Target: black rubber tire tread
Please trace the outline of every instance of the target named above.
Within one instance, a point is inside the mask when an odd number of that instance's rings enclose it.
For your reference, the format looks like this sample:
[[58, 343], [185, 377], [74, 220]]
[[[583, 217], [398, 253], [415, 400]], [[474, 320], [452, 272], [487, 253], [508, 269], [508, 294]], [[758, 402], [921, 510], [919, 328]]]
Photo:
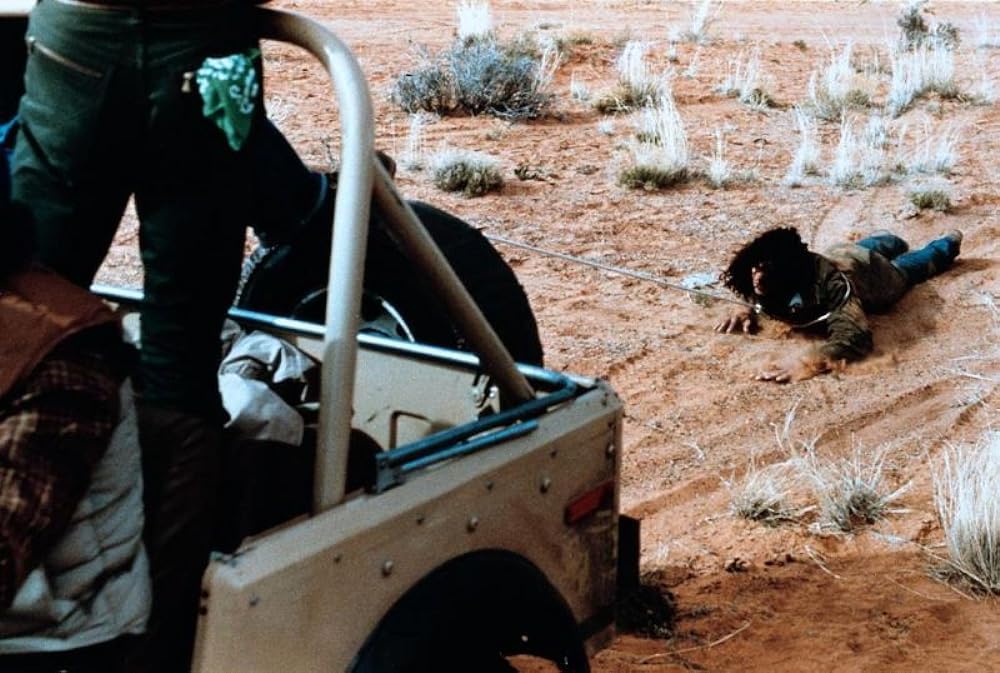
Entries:
[[[543, 364], [543, 353], [534, 316], [524, 290], [511, 269], [482, 233], [464, 221], [428, 204], [414, 201], [411, 205], [515, 360], [519, 362], [538, 365]], [[237, 305], [242, 308], [321, 323], [324, 317], [330, 235], [328, 229], [305, 232], [291, 243], [254, 251], [245, 263], [242, 286]], [[441, 304], [425, 286], [410, 262], [388, 237], [375, 214], [369, 232], [364, 285], [366, 290], [385, 299], [399, 311], [419, 342], [451, 348], [467, 349], [465, 342], [443, 310]]]

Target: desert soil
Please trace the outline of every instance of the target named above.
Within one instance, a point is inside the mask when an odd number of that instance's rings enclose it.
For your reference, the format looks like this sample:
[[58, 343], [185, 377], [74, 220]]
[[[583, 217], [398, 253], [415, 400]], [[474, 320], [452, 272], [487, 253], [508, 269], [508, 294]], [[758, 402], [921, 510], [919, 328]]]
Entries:
[[[819, 175], [797, 189], [781, 185], [798, 141], [790, 106], [805, 100], [809, 74], [827, 60], [830, 46], [853, 40], [856, 62], [870, 64], [896, 31], [896, 2], [727, 2], [709, 29], [707, 45], [678, 44], [675, 63], [668, 62], [668, 34], [689, 25], [687, 2], [493, 1], [492, 16], [501, 37], [588, 35], [593, 43], [574, 46], [554, 79], [555, 114], [545, 119], [514, 124], [488, 117], [445, 117], [426, 125], [424, 141], [429, 153], [444, 146], [485, 151], [501, 160], [507, 182], [502, 192], [473, 199], [435, 189], [427, 172], [401, 168], [396, 180], [404, 194], [443, 206], [489, 233], [679, 282], [694, 274], [717, 273], [737, 246], [773, 225], [795, 225], [814, 250], [885, 227], [918, 244], [954, 227], [966, 232], [960, 261], [952, 270], [912, 290], [889, 314], [871, 318], [877, 348], [872, 356], [837, 373], [786, 386], [755, 381], [753, 376], [768, 359], [808, 347], [808, 338], [767, 323], [757, 336], [718, 335], [711, 329], [729, 310], [728, 304], [697, 302], [677, 290], [499, 245], [524, 285], [538, 319], [548, 367], [609, 379], [625, 402], [623, 510], [642, 519], [643, 566], [676, 601], [678, 616], [669, 639], [622, 634], [592, 662], [597, 673], [682, 671], [978, 671], [1000, 669], [1000, 617], [994, 600], [973, 598], [931, 577], [944, 541], [932, 498], [932, 469], [947, 446], [976, 443], [997, 423], [998, 291], [1000, 108], [956, 100], [924, 100], [900, 119], [914, 129], [960, 127], [959, 159], [952, 176], [936, 179], [951, 193], [952, 212], [916, 211], [907, 201], [913, 179], [861, 190], [841, 190]], [[716, 190], [700, 179], [659, 193], [627, 190], [616, 183], [634, 127], [627, 117], [605, 117], [570, 96], [571, 77], [597, 95], [615, 86], [614, 61], [625, 39], [648, 41], [654, 70], [675, 67], [674, 94], [690, 140], [693, 167], [703, 169], [713, 149], [715, 128], [724, 129], [727, 157], [736, 170], [752, 171], [753, 181]], [[805, 441], [825, 460], [884, 448], [886, 489], [911, 484], [890, 517], [843, 535], [815, 529], [815, 513], [799, 523], [770, 527], [733, 516], [725, 480], [740, 480], [753, 458], [759, 466], [781, 461]], [[409, 117], [388, 99], [394, 79], [418, 63], [417, 48], [440, 51], [453, 41], [456, 19], [454, 2], [279, 0], [272, 5], [307, 13], [329, 25], [355, 50], [370, 80], [377, 113], [377, 145], [398, 156], [405, 151]], [[325, 165], [337, 141], [336, 116], [327, 81], [308, 55], [274, 44], [265, 48], [270, 113], [310, 164]], [[1000, 50], [975, 49], [977, 17], [1000, 23], [997, 4], [933, 3], [937, 20], [954, 22], [966, 39], [956, 56], [958, 83], [971, 89], [983, 71], [1000, 80]], [[733, 58], [759, 47], [766, 88], [780, 107], [758, 112], [714, 91]], [[139, 284], [134, 221], [125, 222], [100, 280]], [[823, 166], [831, 163], [840, 125], [824, 121], [820, 126]], [[536, 170], [544, 179], [520, 181], [513, 174], [519, 164]], [[682, 75], [696, 58], [693, 76]]]

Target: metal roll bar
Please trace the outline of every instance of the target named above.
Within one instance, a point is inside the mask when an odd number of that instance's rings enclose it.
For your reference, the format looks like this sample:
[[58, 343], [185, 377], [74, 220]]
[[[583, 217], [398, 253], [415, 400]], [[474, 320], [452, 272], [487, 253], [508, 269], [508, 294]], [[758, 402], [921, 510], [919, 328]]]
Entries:
[[533, 390], [485, 318], [413, 211], [396, 192], [391, 179], [374, 155], [374, 115], [366, 78], [349, 48], [329, 30], [312, 19], [286, 11], [258, 9], [258, 36], [300, 46], [320, 60], [331, 78], [341, 118], [341, 147], [327, 298], [319, 440], [317, 447], [313, 507], [315, 514], [343, 501], [357, 356], [357, 341], [370, 205], [373, 198], [383, 215], [389, 232], [428, 282], [481, 360], [483, 368], [511, 401], [521, 402], [534, 398]]

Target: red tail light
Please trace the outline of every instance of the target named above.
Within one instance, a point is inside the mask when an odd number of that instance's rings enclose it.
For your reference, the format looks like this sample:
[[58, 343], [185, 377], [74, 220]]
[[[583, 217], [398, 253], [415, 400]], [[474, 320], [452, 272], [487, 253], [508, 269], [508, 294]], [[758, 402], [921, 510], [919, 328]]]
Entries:
[[564, 520], [567, 525], [573, 525], [600, 509], [611, 506], [614, 495], [614, 480], [608, 480], [597, 485], [570, 501], [565, 508]]

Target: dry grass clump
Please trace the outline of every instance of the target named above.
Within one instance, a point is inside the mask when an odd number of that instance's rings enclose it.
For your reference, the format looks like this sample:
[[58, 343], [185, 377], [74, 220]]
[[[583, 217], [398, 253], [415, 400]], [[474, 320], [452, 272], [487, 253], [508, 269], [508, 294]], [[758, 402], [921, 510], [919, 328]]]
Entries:
[[571, 76], [569, 87], [570, 95], [573, 100], [585, 103], [591, 99], [592, 93], [586, 84], [577, 79], [575, 72]]
[[986, 15], [981, 13], [976, 20], [976, 48], [983, 49], [996, 48], [1000, 47], [1000, 25], [986, 17]]
[[691, 0], [689, 8], [689, 22], [688, 29], [679, 34], [685, 41], [703, 45], [710, 40], [708, 33], [710, 26], [714, 23], [722, 9], [723, 2], [713, 2], [713, 0]]
[[904, 149], [906, 138], [907, 126], [893, 127], [890, 120], [878, 113], [873, 113], [864, 124], [860, 133], [855, 133], [854, 122], [851, 118], [845, 118], [842, 122], [840, 138], [828, 175], [830, 183], [846, 188], [862, 188], [886, 184], [903, 178], [910, 173], [919, 172], [916, 168], [915, 153], [908, 156]]
[[844, 45], [842, 52], [832, 51], [829, 61], [821, 73], [813, 72], [809, 80], [807, 93], [808, 99], [807, 107], [814, 116], [826, 120], [840, 120], [847, 110], [866, 107], [870, 104], [872, 95], [870, 82], [859, 77], [852, 64], [853, 43], [849, 42]]
[[[952, 173], [959, 160], [958, 145], [961, 139], [962, 127], [957, 124], [945, 124], [934, 127], [925, 119], [920, 132], [914, 139], [913, 146], [905, 155], [904, 164], [909, 173], [928, 174], [938, 173], [948, 175]], [[908, 126], [904, 126], [900, 133], [900, 146], [908, 144]]]
[[966, 95], [967, 99], [972, 103], [978, 105], [993, 105], [997, 100], [996, 86], [991, 76], [987, 66], [986, 60], [979, 55], [976, 55], [974, 69], [978, 74], [978, 78], [968, 91]]
[[793, 504], [793, 496], [804, 496], [819, 505], [818, 519], [809, 527], [818, 532], [851, 532], [863, 525], [872, 524], [891, 513], [900, 512], [892, 505], [909, 489], [909, 482], [892, 491], [886, 487], [885, 468], [888, 446], [868, 452], [856, 446], [848, 458], [819, 459], [816, 450], [816, 439], [805, 441], [791, 440], [791, 429], [795, 415], [795, 406], [787, 414], [782, 428], [774, 427], [778, 446], [790, 456], [787, 460], [759, 469], [753, 457], [742, 481], [722, 480], [730, 494], [730, 510], [741, 517], [772, 524], [799, 520], [807, 513], [817, 509], [816, 505], [800, 506]]
[[951, 579], [960, 579], [982, 592], [994, 594], [1000, 593], [1000, 433], [989, 431], [977, 445], [962, 447], [951, 447], [945, 451], [940, 463], [933, 472], [934, 500], [944, 534], [948, 554], [947, 565], [941, 574]]
[[459, 40], [463, 42], [489, 38], [493, 35], [493, 23], [489, 3], [485, 1], [473, 0], [460, 0], [456, 7], [457, 17], [457, 35]]
[[444, 150], [435, 154], [431, 159], [430, 165], [435, 186], [445, 191], [454, 192], [461, 192], [467, 196], [480, 196], [492, 191], [499, 191], [504, 183], [499, 163], [496, 159], [483, 153], [465, 150]]
[[892, 506], [909, 489], [910, 481], [891, 492], [886, 484], [884, 468], [887, 451], [885, 447], [874, 450], [868, 454], [860, 447], [855, 447], [851, 455], [847, 457], [820, 462], [813, 450], [807, 450], [803, 455], [800, 463], [804, 475], [811, 484], [814, 495], [819, 504], [820, 512], [819, 528], [845, 532], [851, 532], [863, 525], [870, 525], [892, 513], [902, 511]]
[[534, 42], [522, 37], [501, 44], [494, 36], [487, 5], [465, 2], [459, 9], [459, 39], [445, 52], [436, 56], [423, 52], [419, 68], [399, 76], [391, 92], [391, 99], [407, 112], [487, 114], [506, 119], [517, 120], [537, 118], [549, 112], [554, 96], [549, 92], [558, 62], [555, 46], [540, 50]]
[[929, 45], [936, 45], [953, 51], [960, 45], [960, 30], [951, 22], [937, 23], [929, 26], [924, 14], [927, 0], [911, 0], [904, 4], [896, 22], [901, 31], [900, 40], [900, 45], [903, 49], [910, 50], [919, 49]]
[[684, 182], [689, 178], [689, 154], [686, 132], [670, 91], [665, 90], [655, 107], [643, 110], [639, 126], [639, 138], [630, 143], [631, 165], [624, 169], [619, 177], [619, 183], [633, 189], [658, 190]]
[[789, 186], [799, 186], [803, 183], [806, 176], [818, 174], [820, 154], [818, 139], [818, 130], [816, 122], [803, 108], [796, 106], [793, 110], [796, 127], [799, 133], [800, 141], [788, 171], [784, 179], [784, 183]]
[[797, 521], [810, 509], [797, 506], [791, 502], [793, 493], [799, 484], [801, 477], [796, 461], [787, 461], [760, 467], [756, 464], [756, 460], [752, 457], [747, 471], [739, 481], [733, 478], [722, 481], [730, 495], [730, 511], [737, 516], [771, 526]]
[[721, 129], [715, 129], [715, 150], [713, 156], [710, 158], [706, 172], [706, 178], [711, 186], [718, 188], [724, 188], [733, 181], [733, 175], [731, 167], [729, 163], [725, 158], [725, 148], [724, 135]]
[[423, 111], [442, 114], [448, 114], [455, 110], [457, 106], [447, 63], [424, 52], [421, 55], [421, 65], [415, 69], [402, 75], [396, 80], [390, 95], [393, 101], [409, 114]]
[[486, 113], [506, 119], [528, 119], [540, 117], [550, 108], [553, 97], [548, 91], [558, 62], [553, 50], [546, 50], [539, 59], [513, 53], [506, 47], [492, 40], [482, 40], [454, 46], [448, 56], [457, 105], [473, 114]]
[[892, 116], [899, 116], [910, 108], [915, 100], [933, 92], [946, 99], [960, 98], [961, 92], [955, 80], [954, 53], [950, 50], [934, 44], [910, 51], [894, 50], [889, 53], [892, 71], [886, 103], [886, 108]]
[[404, 149], [400, 157], [400, 163], [405, 169], [417, 171], [423, 169], [425, 160], [424, 129], [429, 122], [428, 114], [424, 113], [415, 113], [410, 116], [410, 121]]
[[636, 109], [655, 105], [661, 94], [661, 82], [652, 74], [646, 61], [647, 43], [629, 40], [625, 45], [616, 62], [616, 68], [618, 72], [618, 84], [616, 89], [599, 97], [594, 104], [595, 109], [604, 114], [612, 114], [632, 111]]
[[750, 55], [745, 57], [743, 53], [738, 54], [736, 58], [729, 61], [725, 78], [715, 89], [724, 95], [737, 98], [740, 102], [754, 109], [764, 109], [775, 106], [774, 100], [764, 89], [760, 65], [760, 51], [755, 49]]
[[929, 190], [921, 190], [911, 191], [908, 195], [910, 201], [914, 206], [920, 210], [930, 209], [941, 212], [946, 212], [950, 210], [952, 205], [948, 193], [943, 190], [937, 189], [931, 189]]

